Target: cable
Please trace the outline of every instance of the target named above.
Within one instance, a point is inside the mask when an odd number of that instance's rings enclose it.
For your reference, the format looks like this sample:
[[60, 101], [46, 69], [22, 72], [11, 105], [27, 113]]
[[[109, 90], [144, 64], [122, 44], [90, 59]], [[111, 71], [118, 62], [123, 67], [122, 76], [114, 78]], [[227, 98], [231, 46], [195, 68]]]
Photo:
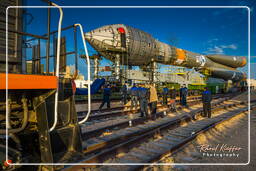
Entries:
[[[59, 69], [60, 53], [60, 43], [61, 33], [61, 29], [63, 14], [62, 8], [56, 4], [51, 2], [52, 5], [57, 7], [59, 10], [60, 14], [58, 26], [58, 32], [57, 49], [57, 54], [56, 71], [57, 83], [58, 85], [59, 73]], [[59, 89], [57, 84], [57, 87], [55, 95], [55, 99], [54, 114], [54, 122], [51, 128], [50, 127], [50, 131], [54, 130], [57, 124], [58, 116], [58, 93]]]
[[89, 117], [91, 110], [91, 90], [90, 81], [91, 83], [90, 74], [90, 61], [87, 48], [85, 40], [83, 28], [81, 24], [75, 24], [75, 26], [79, 26], [80, 28], [82, 38], [85, 52], [87, 61], [87, 71], [88, 77], [87, 81], [88, 87], [88, 110], [87, 114], [85, 118], [78, 123], [81, 124], [85, 122]]

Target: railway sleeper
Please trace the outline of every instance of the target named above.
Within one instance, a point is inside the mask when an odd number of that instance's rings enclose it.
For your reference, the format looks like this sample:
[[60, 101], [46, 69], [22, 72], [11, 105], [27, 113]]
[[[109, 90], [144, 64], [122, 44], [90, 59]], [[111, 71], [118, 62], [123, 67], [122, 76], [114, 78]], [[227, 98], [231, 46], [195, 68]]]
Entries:
[[[175, 151], [178, 147], [182, 147], [182, 145], [187, 143], [188, 142], [189, 142], [195, 138], [200, 134], [204, 132], [218, 124], [235, 116], [246, 111], [247, 111], [247, 107], [242, 107], [244, 108], [240, 108], [233, 111], [229, 111], [213, 118], [205, 119], [198, 121], [197, 122], [197, 127], [194, 127], [194, 124], [188, 125], [184, 127], [190, 128], [191, 126], [191, 130], [194, 130], [195, 134], [186, 136], [181, 136], [184, 138], [178, 138], [179, 142], [175, 141], [178, 143], [175, 145], [167, 142], [170, 140], [177, 140], [177, 135], [168, 134], [161, 139], [156, 141], [147, 143], [145, 144], [141, 144], [141, 148], [140, 146], [139, 149], [147, 151], [153, 151], [154, 156], [152, 155], [150, 156], [151, 160], [146, 159], [140, 162], [144, 163], [145, 162], [151, 162], [161, 158], [162, 156]], [[129, 168], [131, 167], [124, 169], [119, 167], [122, 171], [129, 170], [137, 169], [141, 167], [142, 166], [136, 166], [138, 167]], [[126, 157], [134, 154], [133, 149], [130, 152], [125, 155]], [[176, 131], [182, 131], [182, 128], [177, 128]], [[138, 161], [133, 159], [132, 163], [136, 163]], [[207, 119], [208, 125], [205, 125], [206, 121]], [[119, 161], [124, 161], [121, 159], [119, 159]], [[221, 116], [225, 114], [225, 117]], [[203, 123], [203, 125], [200, 124]], [[130, 159], [129, 162], [131, 162]]]

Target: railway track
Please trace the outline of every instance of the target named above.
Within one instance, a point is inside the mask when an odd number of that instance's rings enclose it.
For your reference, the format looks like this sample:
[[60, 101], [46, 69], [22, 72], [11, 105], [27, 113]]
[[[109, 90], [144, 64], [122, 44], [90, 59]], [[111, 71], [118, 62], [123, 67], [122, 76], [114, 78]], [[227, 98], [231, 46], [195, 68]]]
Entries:
[[[125, 105], [127, 106], [120, 106], [114, 107], [110, 109], [105, 108], [100, 111], [98, 109], [92, 110], [91, 111], [91, 117], [90, 115], [89, 120], [98, 119], [100, 119], [115, 116], [119, 115], [120, 112], [128, 113], [129, 112], [135, 112], [139, 110], [124, 110], [132, 107], [129, 105]], [[78, 116], [79, 119], [84, 117], [84, 115], [86, 115], [88, 111], [79, 111], [81, 112], [77, 112]], [[191, 96], [186, 100], [190, 101], [197, 100], [201, 98], [201, 96]], [[180, 100], [176, 99], [176, 103], [179, 103], [179, 101]], [[161, 106], [161, 104], [159, 101], [158, 105]], [[108, 113], [108, 115], [104, 115], [104, 113]], [[216, 95], [216, 97], [218, 97], [221, 95]], [[119, 112], [117, 115], [116, 112]], [[113, 113], [112, 115], [110, 114]]]
[[[139, 144], [144, 144], [146, 140], [152, 138], [157, 134], [166, 132], [171, 131], [176, 131], [178, 132], [172, 132], [173, 137], [170, 137], [166, 139], [161, 141], [160, 147], [157, 147], [157, 143], [153, 142], [149, 142], [153, 147], [154, 143], [157, 148], [150, 147], [145, 148], [145, 147], [136, 152], [131, 150], [131, 155], [134, 154], [133, 158], [138, 160], [134, 162], [130, 161], [129, 157], [125, 159], [115, 158], [118, 162], [114, 160], [114, 163], [145, 163], [151, 162], [157, 159], [157, 154], [159, 154], [158, 157], [164, 155], [163, 151], [159, 150], [161, 147], [166, 150], [170, 146], [172, 145], [177, 148], [179, 144], [179, 146], [188, 142], [202, 131], [197, 131], [204, 128], [204, 130], [209, 127], [209, 128], [215, 124], [219, 122], [221, 117], [209, 119], [205, 119], [202, 121], [199, 120], [202, 108], [198, 108], [193, 110], [189, 113], [178, 116], [171, 118], [167, 117], [159, 119], [154, 122], [149, 122], [146, 124], [128, 128], [120, 130], [109, 136], [87, 139], [87, 143], [84, 152], [85, 156], [81, 163], [103, 163], [101, 162], [113, 163], [107, 159], [110, 158], [121, 152], [124, 152], [129, 156], [130, 151], [126, 150]], [[247, 109], [245, 102], [232, 102], [230, 99], [228, 104], [223, 104], [223, 102], [227, 102], [228, 98], [224, 98], [215, 101], [212, 106], [214, 112], [221, 110], [226, 110], [235, 106], [240, 106], [239, 111], [241, 112]], [[180, 125], [185, 122], [191, 123], [189, 125], [198, 123], [198, 125], [194, 125], [194, 128], [199, 130], [193, 130], [192, 127], [180, 127]], [[73, 166], [72, 169], [79, 169], [84, 168], [87, 166]], [[181, 131], [181, 130], [185, 131], [186, 130], [188, 134], [183, 134], [177, 130]], [[229, 117], [233, 116], [234, 112], [230, 111]], [[189, 122], [193, 120], [196, 120], [196, 122]], [[142, 153], [143, 155], [142, 151], [146, 152], [143, 156]], [[133, 166], [129, 169], [134, 170]], [[199, 127], [203, 125], [205, 126], [203, 128]], [[100, 169], [108, 169], [104, 167]], [[64, 170], [68, 170], [71, 168], [67, 168]], [[151, 155], [154, 154], [155, 158]], [[195, 132], [192, 135], [191, 132]], [[139, 161], [143, 159], [145, 161]], [[207, 124], [211, 122], [208, 126]], [[147, 149], [149, 150], [147, 153]]]
[[[75, 99], [76, 104], [87, 103], [88, 102], [87, 99]], [[122, 99], [120, 94], [120, 97], [113, 97], [112, 96], [111, 101], [116, 102], [123, 100]], [[99, 103], [103, 102], [102, 101], [101, 97], [102, 98], [101, 96], [100, 98], [94, 99], [92, 99], [92, 102]], [[196, 93], [189, 93], [189, 96], [200, 96], [200, 94]], [[162, 97], [161, 93], [158, 93], [158, 97]]]
[[[105, 119], [113, 117], [123, 116], [128, 114], [132, 114], [138, 112], [139, 112], [139, 108], [137, 109], [129, 110], [130, 106], [119, 106], [109, 109], [102, 109], [101, 111], [97, 110], [93, 110], [92, 109], [91, 114], [88, 119], [89, 123], [91, 121]], [[193, 96], [189, 98], [188, 99], [188, 103], [189, 105], [193, 105], [194, 103], [194, 101], [200, 101], [201, 97], [202, 96]], [[78, 119], [81, 120], [87, 113], [87, 111], [81, 111], [76, 113], [78, 113]], [[158, 105], [158, 109], [161, 109], [170, 107], [170, 104], [166, 106], [163, 106], [163, 105], [159, 103]], [[222, 97], [229, 96], [227, 95], [216, 95], [212, 97], [215, 99]], [[179, 101], [180, 100], [176, 99], [177, 108], [180, 108]]]
[[[156, 139], [156, 140], [143, 143], [138, 146], [134, 147], [123, 155], [124, 156], [114, 158], [103, 162], [110, 163], [141, 163], [141, 164], [113, 166], [104, 166], [97, 169], [98, 170], [105, 170], [103, 171], [109, 170], [113, 171], [118, 170], [126, 171], [131, 170], [136, 170], [140, 169], [144, 167], [142, 163], [152, 163], [157, 161], [164, 157], [164, 156], [172, 154], [179, 150], [187, 144], [194, 140], [198, 136], [203, 133], [219, 124], [247, 111], [248, 111], [248, 106], [241, 104], [237, 104], [237, 108], [229, 110], [226, 110], [226, 112], [215, 117], [208, 119], [202, 119], [192, 123], [189, 123], [188, 125], [171, 130], [169, 130], [162, 135], [161, 138]], [[256, 107], [255, 102], [252, 108]]]
[[[106, 109], [104, 111], [100, 111], [96, 110], [92, 112], [92, 113], [88, 119], [88, 122], [92, 121], [105, 119], [122, 116], [127, 116], [127, 114], [134, 114], [140, 112], [140, 110], [139, 108], [135, 109], [130, 109], [129, 110], [130, 106], [126, 106], [124, 107], [117, 107], [109, 109], [110, 110]], [[195, 97], [195, 98], [188, 100], [188, 105], [193, 105], [195, 101], [196, 102], [200, 101], [201, 97]], [[162, 109], [170, 107], [170, 104], [169, 104], [166, 106], [159, 104], [158, 104], [157, 108], [161, 110]], [[79, 114], [78, 117], [79, 120], [83, 118], [85, 117], [80, 115], [82, 114]], [[178, 109], [181, 108], [180, 104], [177, 104], [177, 107]], [[86, 114], [88, 112], [83, 112], [83, 114]], [[177, 101], [178, 103], [178, 100]]]
[[[109, 131], [116, 130], [114, 131], [124, 128], [131, 126], [131, 125], [134, 126], [145, 123], [147, 121], [146, 118], [143, 118], [139, 117], [140, 113], [133, 114], [129, 111], [126, 112], [122, 111], [115, 111], [117, 112], [99, 114], [100, 116], [111, 119], [104, 119], [98, 120], [99, 118], [97, 117], [86, 123], [85, 125], [81, 126], [82, 133], [83, 135], [83, 139], [86, 140], [90, 138], [102, 135], [104, 133], [108, 133]], [[170, 109], [168, 108], [166, 109], [161, 111], [156, 114], [157, 118], [162, 117], [163, 117], [169, 113], [170, 113]], [[200, 98], [198, 97], [197, 96], [196, 100], [190, 101], [188, 103], [189, 106], [192, 107], [200, 102]], [[182, 110], [182, 106], [178, 105], [177, 108], [178, 111]], [[213, 98], [218, 99], [219, 97], [218, 95]], [[231, 97], [228, 97], [222, 96], [227, 99]], [[109, 118], [112, 117], [111, 116], [115, 118]], [[128, 114], [130, 114], [132, 115], [128, 115]]]

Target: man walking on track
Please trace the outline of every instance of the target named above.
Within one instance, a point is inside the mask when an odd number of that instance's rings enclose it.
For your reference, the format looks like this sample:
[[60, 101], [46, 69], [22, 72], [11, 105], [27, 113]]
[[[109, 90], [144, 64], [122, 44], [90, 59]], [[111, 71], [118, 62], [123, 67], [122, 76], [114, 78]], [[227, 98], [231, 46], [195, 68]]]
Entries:
[[148, 112], [148, 102], [149, 94], [149, 90], [141, 85], [142, 86], [138, 87], [137, 92], [138, 90], [138, 96], [140, 104], [141, 117], [145, 117], [145, 115], [148, 120], [150, 118]]
[[122, 99], [124, 106], [127, 102], [127, 94], [128, 90], [127, 83], [126, 81], [125, 83], [122, 87], [121, 89]]
[[170, 99], [171, 106], [171, 110], [175, 112], [177, 111], [176, 104], [176, 90], [172, 85], [170, 92], [170, 97], [171, 101]]
[[187, 106], [187, 98], [188, 90], [185, 85], [181, 87], [183, 88], [180, 89], [180, 93], [181, 105], [183, 106]]
[[206, 117], [211, 118], [211, 103], [212, 97], [211, 93], [206, 86], [205, 89], [202, 94], [203, 110], [203, 116]]
[[136, 110], [137, 109], [138, 101], [138, 90], [136, 89], [138, 89], [135, 83], [131, 89], [130, 89], [131, 103], [131, 110], [133, 110], [134, 106]]
[[151, 119], [154, 120], [156, 119], [157, 101], [158, 101], [157, 91], [154, 85], [152, 83], [150, 86], [149, 84], [150, 95], [149, 102], [151, 114]]
[[106, 102], [107, 104], [107, 108], [110, 109], [110, 102], [111, 90], [110, 85], [108, 85], [104, 88], [103, 93], [103, 99], [102, 103], [99, 108], [100, 111]]
[[169, 92], [169, 90], [165, 84], [165, 88], [164, 86], [162, 94], [163, 98], [163, 104], [166, 105], [167, 105], [167, 101]]

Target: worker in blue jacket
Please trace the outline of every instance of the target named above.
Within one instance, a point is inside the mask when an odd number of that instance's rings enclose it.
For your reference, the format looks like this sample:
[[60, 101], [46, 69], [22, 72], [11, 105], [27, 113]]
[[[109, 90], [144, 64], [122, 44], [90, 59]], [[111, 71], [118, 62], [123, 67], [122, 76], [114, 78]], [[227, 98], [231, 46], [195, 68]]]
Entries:
[[183, 85], [180, 89], [180, 97], [181, 105], [183, 106], [187, 106], [187, 100], [188, 90], [186, 86], [187, 85]]
[[100, 111], [106, 102], [107, 104], [107, 108], [110, 109], [110, 103], [111, 89], [111, 88], [109, 84], [104, 88], [103, 93], [103, 100], [99, 108]]
[[164, 86], [162, 93], [163, 97], [163, 104], [166, 105], [167, 105], [167, 101], [169, 92], [169, 90], [165, 84], [165, 88]]
[[211, 104], [212, 96], [211, 91], [208, 90], [208, 87], [205, 87], [205, 89], [202, 93], [203, 110], [203, 116], [206, 117], [211, 118]]
[[131, 97], [131, 109], [132, 111], [135, 106], [135, 109], [137, 109], [138, 103], [138, 88], [135, 83], [134, 85], [133, 83], [133, 87], [130, 89], [130, 93], [129, 93]]
[[151, 119], [150, 118], [148, 111], [148, 107], [149, 93], [149, 89], [144, 87], [143, 85], [140, 85], [140, 87], [138, 87], [137, 91], [140, 104], [141, 116], [141, 117], [145, 117], [145, 115], [147, 119]]

